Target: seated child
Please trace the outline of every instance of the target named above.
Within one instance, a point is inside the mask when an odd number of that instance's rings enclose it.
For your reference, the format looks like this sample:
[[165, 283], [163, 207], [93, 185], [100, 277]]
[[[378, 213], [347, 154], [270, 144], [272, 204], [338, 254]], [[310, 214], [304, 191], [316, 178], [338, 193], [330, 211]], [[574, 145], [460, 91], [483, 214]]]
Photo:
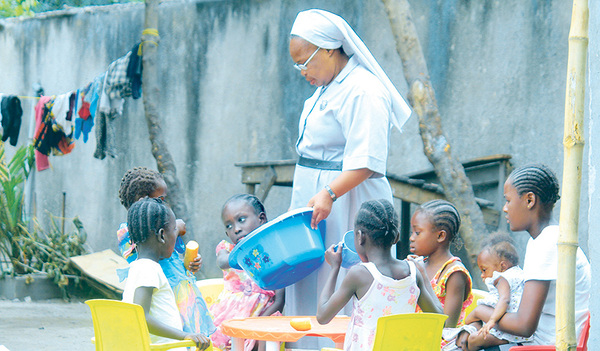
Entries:
[[436, 295], [440, 301], [448, 318], [445, 323], [445, 327], [454, 328], [464, 324], [465, 310], [472, 303], [473, 297], [471, 292], [472, 282], [471, 277], [468, 271], [458, 258], [451, 253], [450, 246], [458, 239], [461, 220], [458, 210], [452, 203], [444, 200], [431, 200], [419, 206], [415, 211], [411, 219], [410, 251], [415, 255], [422, 256], [417, 258], [412, 255], [408, 257], [414, 261], [421, 274], [429, 280]]
[[[247, 194], [238, 194], [227, 200], [222, 209], [222, 220], [225, 227], [225, 232], [231, 243], [224, 240], [216, 246], [217, 263], [223, 271], [224, 283], [224, 288], [214, 304], [210, 308], [217, 330], [211, 337], [215, 346], [223, 349], [230, 346], [230, 337], [221, 332], [220, 326], [223, 321], [233, 318], [240, 318], [260, 316], [280, 315], [284, 305], [285, 289], [273, 291], [262, 290], [243, 270], [232, 269], [229, 265], [229, 255], [236, 244], [252, 231], [268, 221], [264, 207], [257, 197]], [[255, 340], [246, 340], [244, 351], [255, 349]]]
[[[514, 312], [506, 312], [503, 317], [496, 322], [495, 328], [510, 334], [534, 338], [527, 345], [553, 345], [556, 340], [556, 299], [562, 298], [556, 294], [556, 283], [558, 268], [558, 246], [559, 226], [551, 224], [553, 207], [559, 198], [559, 184], [554, 172], [544, 165], [527, 165], [515, 169], [504, 183], [504, 195], [506, 202], [503, 209], [512, 232], [527, 231], [530, 236], [526, 249], [523, 268], [525, 282], [519, 308]], [[574, 320], [577, 334], [580, 334], [588, 314], [591, 282], [590, 264], [581, 248], [577, 248], [575, 273], [575, 311]], [[471, 313], [476, 319], [487, 322], [495, 311], [490, 306], [479, 305]], [[464, 333], [456, 340], [456, 345], [464, 349], [468, 340], [468, 334]]]
[[[524, 281], [523, 271], [518, 265], [519, 258], [512, 239], [508, 234], [496, 232], [490, 236], [477, 258], [478, 265], [481, 271], [481, 277], [488, 289], [489, 293], [487, 297], [478, 301], [478, 305], [485, 305], [495, 308], [489, 319], [478, 332], [470, 335], [468, 339], [468, 349], [472, 350], [510, 343], [518, 343], [530, 341], [532, 338], [517, 336], [499, 330], [495, 327], [498, 320], [507, 312], [517, 312], [523, 291]], [[469, 324], [479, 320], [472, 314], [466, 317], [465, 323]]]
[[123, 301], [138, 304], [143, 307], [152, 343], [170, 342], [170, 339], [182, 340], [186, 339], [194, 341], [202, 349], [206, 349], [210, 344], [210, 340], [201, 334], [184, 332], [180, 315], [175, 300], [174, 294], [158, 261], [171, 256], [177, 238], [175, 217], [172, 211], [159, 199], [145, 198], [133, 204], [128, 211], [128, 226], [131, 239], [136, 245], [138, 254], [136, 260], [131, 263], [123, 294]]
[[[173, 253], [168, 257], [161, 259], [159, 263], [175, 295], [177, 305], [183, 324], [183, 330], [190, 333], [201, 333], [207, 336], [213, 334], [215, 327], [201, 293], [196, 285], [196, 279], [192, 273], [199, 270], [202, 262], [200, 255], [191, 263], [189, 267], [185, 267], [181, 256], [185, 251], [185, 244], [181, 236], [185, 234], [185, 223], [178, 218], [176, 225], [178, 235]], [[159, 172], [143, 167], [136, 167], [127, 171], [122, 179], [119, 194], [120, 201], [126, 209], [141, 198], [146, 197], [163, 199], [167, 194], [167, 186], [162, 176]], [[136, 245], [131, 243], [127, 223], [122, 223], [117, 233], [119, 247], [124, 258], [131, 264], [137, 257]]]
[[334, 245], [327, 249], [325, 256], [327, 263], [331, 266], [331, 270], [319, 300], [316, 317], [319, 323], [324, 324], [329, 323], [340, 310], [352, 299], [353, 309], [344, 344], [344, 350], [372, 350], [378, 318], [386, 315], [404, 313], [413, 313], [417, 304], [426, 312], [443, 313], [442, 307], [431, 286], [416, 268], [414, 262], [394, 258], [391, 253], [391, 248], [399, 239], [398, 216], [390, 202], [386, 200], [372, 200], [362, 204], [356, 216], [354, 234], [355, 249], [363, 263], [350, 267], [338, 290], [335, 288], [342, 260], [342, 250], [337, 248], [344, 244]]

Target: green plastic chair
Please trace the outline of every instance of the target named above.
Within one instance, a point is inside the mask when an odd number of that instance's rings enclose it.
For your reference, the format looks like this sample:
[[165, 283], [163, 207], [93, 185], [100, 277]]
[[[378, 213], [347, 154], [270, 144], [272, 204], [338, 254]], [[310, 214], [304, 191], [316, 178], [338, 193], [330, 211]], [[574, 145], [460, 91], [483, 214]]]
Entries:
[[[196, 348], [196, 344], [190, 340], [175, 341], [166, 343], [152, 344], [151, 343], [143, 308], [139, 305], [115, 300], [99, 299], [85, 301], [91, 310], [95, 336], [92, 340], [95, 344], [97, 351], [126, 351], [137, 350], [141, 351], [160, 350], [166, 350], [183, 347], [191, 347], [194, 351]], [[204, 350], [213, 351], [212, 345]]]

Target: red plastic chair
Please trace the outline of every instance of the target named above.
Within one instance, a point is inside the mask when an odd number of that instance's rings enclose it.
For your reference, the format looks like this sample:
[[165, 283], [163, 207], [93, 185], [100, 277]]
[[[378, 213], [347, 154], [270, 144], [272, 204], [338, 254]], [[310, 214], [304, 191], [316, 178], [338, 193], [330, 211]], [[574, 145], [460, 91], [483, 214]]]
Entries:
[[[587, 342], [589, 337], [590, 321], [590, 313], [588, 312], [587, 318], [583, 326], [578, 342], [576, 349], [578, 351], [587, 351]], [[509, 351], [552, 351], [556, 350], [555, 345], [532, 345], [530, 346], [515, 346], [510, 348]]]

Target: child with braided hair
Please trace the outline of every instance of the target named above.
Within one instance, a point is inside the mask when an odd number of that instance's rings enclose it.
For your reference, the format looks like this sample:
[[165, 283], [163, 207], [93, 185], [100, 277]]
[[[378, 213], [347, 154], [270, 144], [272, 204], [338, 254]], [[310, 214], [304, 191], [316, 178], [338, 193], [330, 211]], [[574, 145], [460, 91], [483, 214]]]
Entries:
[[[530, 236], [527, 244], [523, 268], [525, 282], [520, 304], [516, 312], [506, 312], [496, 324], [497, 330], [514, 335], [533, 338], [527, 345], [554, 345], [556, 340], [555, 312], [556, 300], [556, 283], [558, 267], [558, 246], [559, 226], [552, 224], [552, 210], [559, 197], [559, 184], [555, 175], [546, 165], [534, 164], [517, 168], [510, 174], [504, 185], [504, 195], [506, 202], [503, 209], [510, 227], [511, 231], [527, 231]], [[588, 314], [591, 279], [590, 265], [581, 248], [577, 248], [576, 255], [575, 284], [575, 325], [578, 338]], [[475, 319], [487, 324], [495, 311], [489, 306], [479, 305], [471, 313]], [[479, 345], [469, 345], [467, 332], [457, 338], [456, 345], [465, 349], [477, 349]], [[515, 344], [501, 345], [507, 348]]]
[[[176, 226], [178, 234], [174, 250], [170, 256], [160, 260], [159, 263], [171, 286], [175, 295], [177, 304], [183, 324], [183, 330], [192, 333], [201, 333], [207, 336], [211, 335], [216, 329], [201, 293], [196, 285], [196, 279], [192, 273], [199, 270], [202, 262], [200, 254], [191, 262], [189, 267], [185, 267], [181, 256], [185, 251], [185, 244], [182, 238], [186, 231], [185, 224], [181, 219], [177, 219]], [[162, 175], [158, 172], [144, 167], [136, 167], [127, 171], [122, 179], [119, 194], [121, 202], [127, 210], [138, 200], [145, 197], [164, 199], [167, 194], [167, 187]], [[122, 223], [117, 233], [120, 251], [129, 263], [135, 261], [138, 254], [135, 242], [131, 240], [127, 223]]]
[[451, 243], [457, 240], [461, 220], [458, 212], [454, 205], [444, 200], [432, 200], [420, 205], [415, 211], [411, 219], [412, 233], [410, 237], [410, 251], [414, 254], [408, 258], [415, 262], [417, 267], [428, 281], [432, 277], [430, 283], [436, 295], [442, 304], [444, 312], [448, 317], [444, 326], [452, 328], [464, 324], [465, 310], [472, 302], [473, 298], [471, 291], [472, 283], [471, 276], [458, 257], [454, 256], [450, 250]]
[[354, 244], [362, 263], [351, 267], [342, 282], [339, 289], [335, 290], [342, 259], [341, 243], [328, 248], [325, 254], [325, 259], [332, 268], [319, 300], [316, 317], [319, 323], [326, 324], [352, 299], [353, 303], [353, 310], [344, 344], [344, 350], [372, 350], [378, 318], [385, 315], [414, 312], [417, 304], [426, 312], [443, 313], [442, 307], [428, 282], [416, 268], [413, 262], [394, 258], [391, 253], [391, 247], [399, 240], [398, 216], [390, 202], [386, 200], [371, 200], [363, 203], [356, 216], [354, 234]]
[[173, 252], [177, 235], [176, 222], [174, 214], [160, 199], [145, 198], [131, 205], [128, 211], [128, 224], [131, 240], [136, 244], [137, 252], [137, 259], [131, 263], [123, 294], [123, 301], [140, 305], [144, 310], [150, 336], [152, 343], [161, 343], [185, 339], [194, 341], [199, 349], [206, 349], [210, 344], [210, 340], [200, 333], [184, 332], [181, 319], [175, 301], [175, 297], [167, 279], [158, 261], [170, 257]]

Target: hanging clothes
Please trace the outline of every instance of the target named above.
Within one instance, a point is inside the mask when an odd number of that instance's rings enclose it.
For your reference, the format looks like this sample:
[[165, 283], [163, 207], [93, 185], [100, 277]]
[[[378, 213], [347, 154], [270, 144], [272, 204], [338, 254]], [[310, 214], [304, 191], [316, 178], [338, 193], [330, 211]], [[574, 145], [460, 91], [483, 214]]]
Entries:
[[[44, 155], [48, 156], [51, 153], [56, 156], [64, 155], [70, 153], [75, 146], [73, 139], [69, 136], [66, 135], [62, 125], [58, 123], [53, 113], [55, 101], [55, 97], [51, 97], [43, 106], [43, 110], [41, 118], [41, 122], [35, 133], [33, 143], [35, 149]], [[63, 109], [59, 107], [55, 110], [59, 113], [62, 113]]]
[[142, 92], [142, 76], [143, 66], [141, 48], [140, 49], [141, 42], [132, 47], [130, 60], [127, 69], [127, 76], [131, 83], [132, 99], [140, 99]]
[[82, 135], [84, 143], [87, 143], [90, 131], [94, 125], [94, 120], [98, 106], [99, 92], [103, 85], [104, 73], [95, 78], [92, 82], [82, 89], [79, 90], [80, 102], [75, 121], [74, 134], [74, 138], [79, 139]]
[[[52, 98], [49, 96], [42, 96], [39, 100], [34, 109], [35, 111], [35, 135], [37, 136], [40, 128], [42, 124], [43, 115], [45, 111], [45, 104]], [[36, 161], [36, 167], [39, 172], [47, 169], [50, 167], [49, 160], [48, 156], [42, 153], [36, 148], [34, 152]]]
[[16, 96], [12, 95], [3, 96], [0, 103], [0, 109], [2, 117], [1, 120], [3, 131], [1, 140], [4, 142], [10, 138], [10, 143], [12, 146], [16, 146], [20, 130], [23, 112], [20, 99]]

